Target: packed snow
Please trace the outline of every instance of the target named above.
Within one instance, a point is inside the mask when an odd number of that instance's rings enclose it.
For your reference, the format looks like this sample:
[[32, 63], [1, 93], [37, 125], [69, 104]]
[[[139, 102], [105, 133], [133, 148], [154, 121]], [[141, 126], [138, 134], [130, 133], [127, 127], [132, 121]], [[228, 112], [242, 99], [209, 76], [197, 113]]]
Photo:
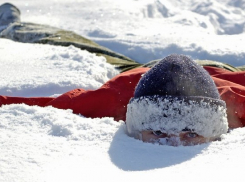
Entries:
[[119, 73], [113, 66], [107, 63], [105, 57], [99, 57], [86, 51], [81, 50], [72, 46], [68, 47], [26, 44], [14, 42], [6, 39], [0, 39], [0, 48], [1, 60], [0, 64], [1, 70], [0, 78], [1, 82], [0, 87], [0, 91], [1, 95], [18, 96], [56, 96], [72, 89], [78, 88], [91, 89], [95, 89], [99, 87], [104, 83]]
[[[244, 181], [243, 168], [245, 161], [245, 128], [234, 129], [222, 136], [222, 140], [197, 146], [177, 147], [145, 143], [127, 136], [125, 132], [125, 124], [106, 117], [93, 119], [73, 114], [71, 110], [64, 110], [48, 107], [29, 106], [22, 104], [0, 106], [0, 181], [9, 182], [14, 182], [95, 181], [156, 181]], [[21, 21], [46, 24], [73, 31], [93, 40], [102, 45], [125, 55], [142, 63], [161, 58], [173, 53], [179, 53], [188, 55], [195, 59], [209, 59], [231, 64], [236, 66], [245, 65], [245, 51], [243, 47], [245, 40], [245, 0], [155, 0], [125, 0], [121, 1], [109, 0], [44, 0], [40, 1], [22, 0], [9, 0], [19, 7], [22, 13]], [[4, 39], [0, 39], [0, 95], [21, 96], [57, 96], [74, 88], [97, 89], [108, 80], [118, 74], [117, 70], [105, 62], [105, 58], [83, 51], [72, 46], [66, 47], [23, 43], [19, 43]]]

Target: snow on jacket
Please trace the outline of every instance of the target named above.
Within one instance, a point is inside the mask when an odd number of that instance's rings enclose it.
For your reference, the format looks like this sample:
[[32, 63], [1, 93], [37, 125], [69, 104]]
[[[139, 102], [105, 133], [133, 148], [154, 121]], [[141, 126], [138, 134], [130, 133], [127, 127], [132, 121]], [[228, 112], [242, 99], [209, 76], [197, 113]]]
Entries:
[[[127, 106], [130, 98], [133, 97], [134, 90], [139, 80], [144, 73], [150, 69], [148, 68], [136, 68], [118, 75], [107, 82], [97, 90], [93, 90], [75, 89], [63, 94], [57, 98], [47, 97], [31, 97], [33, 98], [16, 97], [0, 96], [0, 106], [6, 104], [12, 104], [23, 103], [29, 105], [37, 105], [42, 107], [51, 106], [61, 109], [72, 109], [75, 114], [80, 114], [86, 117], [113, 117], [116, 121], [121, 120], [125, 121]], [[205, 66], [204, 68], [207, 70], [213, 79], [217, 87], [221, 97], [227, 103], [227, 111], [229, 126], [231, 128], [241, 127], [245, 126], [245, 71], [239, 72], [232, 72], [221, 68]]]

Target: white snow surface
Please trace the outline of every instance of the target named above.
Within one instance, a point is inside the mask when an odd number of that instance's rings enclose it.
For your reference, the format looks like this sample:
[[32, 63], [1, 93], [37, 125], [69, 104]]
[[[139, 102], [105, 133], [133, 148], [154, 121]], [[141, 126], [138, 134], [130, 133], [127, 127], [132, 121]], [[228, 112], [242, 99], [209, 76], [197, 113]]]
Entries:
[[[182, 146], [176, 147], [144, 143], [127, 136], [125, 132], [125, 126], [123, 122], [116, 122], [111, 118], [97, 118], [93, 119], [73, 114], [71, 110], [62, 110], [49, 107], [44, 108], [20, 104], [0, 107], [0, 182], [22, 182], [113, 181], [156, 181], [244, 181], [245, 147], [245, 128], [234, 129], [229, 133], [222, 136], [222, 140], [206, 144], [186, 147]], [[159, 59], [173, 53], [179, 53], [188, 55], [195, 59], [211, 59], [231, 64], [237, 66], [245, 64], [245, 51], [243, 45], [245, 41], [244, 27], [245, 21], [245, 0], [239, 0], [137, 0], [44, 0], [40, 1], [26, 0], [9, 0], [19, 7], [22, 13], [22, 21], [46, 24], [73, 31], [95, 41], [100, 44], [134, 59], [142, 63], [155, 59]], [[118, 73], [114, 68], [106, 63], [104, 57], [99, 57], [71, 46], [67, 47], [19, 43], [10, 40], [0, 39], [0, 95], [23, 96], [56, 96], [75, 88], [96, 89]]]
[[91, 89], [95, 89], [99, 87], [104, 83], [114, 76], [118, 74], [118, 71], [111, 65], [107, 63], [105, 57], [99, 57], [86, 51], [81, 50], [72, 46], [68, 47], [54, 46], [48, 45], [20, 43], [5, 39], [0, 39], [0, 51], [1, 59], [0, 63], [1, 71], [0, 78], [1, 82], [0, 87], [0, 95], [19, 96], [55, 96], [63, 93], [69, 90], [77, 88]]

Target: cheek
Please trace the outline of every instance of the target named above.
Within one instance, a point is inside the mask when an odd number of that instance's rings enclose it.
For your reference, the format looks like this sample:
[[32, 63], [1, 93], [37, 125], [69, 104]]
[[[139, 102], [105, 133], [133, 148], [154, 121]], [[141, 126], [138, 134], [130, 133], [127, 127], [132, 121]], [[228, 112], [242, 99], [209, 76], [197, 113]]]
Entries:
[[150, 141], [154, 140], [158, 139], [158, 137], [150, 133], [146, 133], [148, 134], [142, 134], [142, 141], [145, 142], [152, 142]]
[[165, 138], [167, 137], [167, 134], [163, 134], [159, 136], [154, 135], [151, 131], [143, 131], [141, 132], [142, 136], [142, 141], [145, 142], [155, 143], [155, 142], [160, 140], [158, 139]]
[[208, 141], [209, 140], [203, 137], [197, 137], [195, 138], [182, 138], [180, 139], [183, 144], [183, 145], [188, 146], [192, 145], [196, 145], [204, 143], [207, 143]]

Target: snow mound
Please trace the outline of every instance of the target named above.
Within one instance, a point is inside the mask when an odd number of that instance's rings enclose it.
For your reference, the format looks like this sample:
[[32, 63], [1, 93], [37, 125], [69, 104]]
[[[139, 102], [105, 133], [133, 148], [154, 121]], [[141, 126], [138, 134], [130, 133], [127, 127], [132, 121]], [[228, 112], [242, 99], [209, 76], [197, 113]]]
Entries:
[[118, 72], [114, 67], [107, 63], [105, 57], [99, 57], [86, 51], [81, 50], [72, 46], [66, 47], [37, 44], [18, 43], [9, 40], [1, 39], [0, 42], [0, 48], [1, 60], [0, 65], [1, 69], [0, 78], [1, 81], [0, 90], [1, 95], [20, 96], [48, 96], [60, 94], [75, 88], [91, 89], [95, 89], [99, 87], [111, 78], [118, 74]]
[[118, 122], [116, 122], [111, 118], [96, 119], [86, 118], [80, 115], [73, 114], [71, 110], [63, 110], [54, 108], [50, 106], [44, 108], [36, 106], [29, 106], [22, 104], [14, 104], [10, 105], [7, 105], [0, 107], [1, 116], [1, 121], [2, 121], [0, 125], [1, 129], [4, 129], [14, 133], [17, 135], [43, 135], [54, 137], [64, 137], [67, 141], [72, 140], [77, 141], [79, 140], [84, 142], [86, 141], [91, 143], [96, 144], [96, 140], [107, 142], [111, 141], [113, 136], [113, 132], [106, 129], [109, 127], [114, 130], [118, 128]]
[[163, 58], [168, 55], [174, 53], [189, 55], [195, 59], [206, 59], [224, 62], [232, 65], [239, 66], [245, 64], [244, 60], [245, 56], [243, 45], [245, 39], [244, 32], [245, 18], [244, 7], [245, 5], [244, 0], [201, 0], [197, 1], [193, 0], [189, 1], [179, 0], [173, 1], [167, 0], [143, 0], [139, 1], [133, 0], [116, 1], [110, 0], [90, 0], [84, 1], [68, 0], [60, 0], [58, 5], [55, 1], [45, 1], [23, 3], [22, 1], [12, 0], [22, 10], [22, 20], [25, 21], [51, 25], [60, 28], [73, 31], [81, 35], [91, 39], [104, 46], [133, 59], [141, 63], [146, 63], [152, 60]]
[[[223, 174], [232, 174], [234, 169], [237, 174], [242, 174], [243, 166], [245, 161], [242, 157], [245, 150], [245, 129], [242, 128], [234, 130], [227, 134], [222, 136], [222, 140], [206, 144], [187, 147], [180, 146], [176, 147], [152, 144], [143, 142], [127, 136], [125, 132], [125, 124], [122, 122], [116, 122], [111, 118], [98, 118], [92, 119], [77, 115], [72, 114], [71, 110], [63, 110], [50, 107], [43, 108], [36, 106], [29, 106], [21, 104], [14, 105], [5, 105], [0, 108], [0, 143], [1, 147], [0, 160], [0, 180], [3, 181], [33, 181], [62, 181], [112, 180], [116, 174], [118, 181], [132, 180], [136, 180], [140, 177], [146, 180], [155, 179], [159, 179], [159, 174], [163, 174], [167, 178], [175, 181], [182, 180], [188, 180], [190, 174], [185, 171], [195, 171], [195, 175], [201, 177], [202, 181], [213, 179], [239, 179], [242, 175], [238, 175], [230, 177]], [[108, 173], [109, 169], [110, 175], [103, 175]]]

